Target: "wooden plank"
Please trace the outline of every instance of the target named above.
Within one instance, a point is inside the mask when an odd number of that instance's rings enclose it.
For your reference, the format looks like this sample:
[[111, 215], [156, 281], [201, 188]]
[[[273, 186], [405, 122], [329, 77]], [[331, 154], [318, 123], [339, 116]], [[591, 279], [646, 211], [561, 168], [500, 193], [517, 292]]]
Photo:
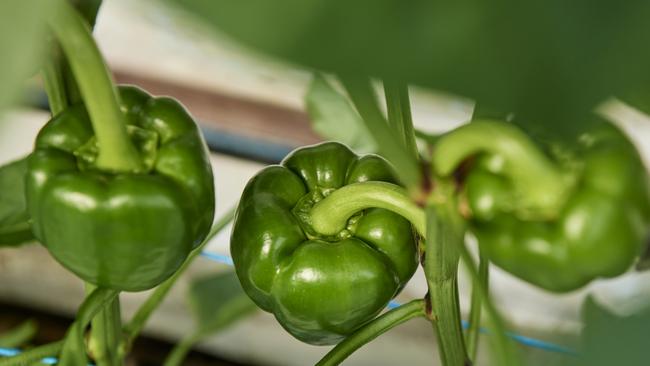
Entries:
[[117, 83], [138, 85], [154, 95], [168, 95], [177, 99], [186, 106], [195, 118], [201, 121], [205, 128], [212, 128], [247, 137], [253, 139], [259, 139], [283, 145], [295, 147], [318, 142], [322, 140], [311, 128], [308, 117], [305, 112], [263, 102], [255, 101], [172, 83], [167, 81], [138, 75], [124, 71], [119, 70], [114, 72]]

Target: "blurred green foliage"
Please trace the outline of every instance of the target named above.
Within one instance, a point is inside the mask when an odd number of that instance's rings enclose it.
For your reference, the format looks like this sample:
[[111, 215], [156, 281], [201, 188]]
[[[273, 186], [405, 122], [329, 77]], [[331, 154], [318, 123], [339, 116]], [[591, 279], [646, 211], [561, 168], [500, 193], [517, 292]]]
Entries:
[[650, 307], [639, 309], [632, 314], [623, 316], [614, 314], [600, 305], [593, 298], [588, 297], [583, 304], [582, 315], [585, 326], [582, 332], [580, 357], [571, 360], [570, 366], [610, 366], [614, 365], [639, 366], [650, 364], [650, 354], [648, 350], [648, 342], [650, 338]]
[[48, 0], [2, 0], [0, 4], [0, 48], [2, 52], [0, 59], [0, 111], [17, 100], [23, 91], [22, 86], [26, 79], [38, 72], [42, 53], [45, 49], [46, 39], [46, 29], [45, 18], [56, 2]]
[[28, 157], [23, 158], [0, 167], [0, 247], [8, 245], [16, 245], [34, 239], [29, 222], [24, 191], [25, 187], [25, 182], [24, 178], [27, 170], [27, 165]]
[[227, 271], [203, 277], [193, 281], [189, 290], [189, 297], [190, 307], [195, 318], [197, 327], [195, 341], [216, 332], [221, 329], [252, 313], [257, 307], [244, 292], [234, 271]]
[[244, 292], [234, 271], [227, 271], [202, 277], [193, 281], [190, 286], [188, 300], [196, 322], [196, 328], [191, 332], [186, 334], [168, 355], [162, 366], [174, 366], [183, 365], [187, 354], [196, 343], [207, 337], [220, 331], [255, 311], [257, 307]]
[[339, 73], [355, 73], [400, 80], [469, 97], [491, 109], [514, 113], [526, 124], [543, 124], [554, 131], [571, 132], [582, 129], [589, 119], [584, 117], [599, 103], [614, 94], [630, 101], [650, 90], [650, 3], [646, 0], [613, 1], [609, 0], [536, 0], [528, 1], [506, 0], [465, 0], [451, 1], [429, 0], [273, 0], [208, 1], [202, 0], [180, 0], [180, 4], [233, 37], [254, 48], [310, 68]]
[[377, 145], [361, 118], [345, 95], [340, 93], [332, 87], [322, 75], [316, 74], [311, 83], [305, 98], [306, 107], [313, 129], [326, 140], [338, 141], [347, 145], [358, 153], [377, 153]]

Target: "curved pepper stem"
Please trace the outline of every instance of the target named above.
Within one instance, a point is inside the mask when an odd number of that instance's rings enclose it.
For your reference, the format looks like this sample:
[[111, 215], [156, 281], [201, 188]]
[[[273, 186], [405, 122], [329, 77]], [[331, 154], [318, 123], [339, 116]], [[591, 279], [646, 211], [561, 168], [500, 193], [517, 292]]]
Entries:
[[394, 184], [375, 181], [369, 181], [347, 185], [338, 189], [314, 205], [310, 213], [312, 228], [317, 232], [324, 235], [334, 235], [345, 228], [348, 219], [357, 212], [370, 208], [381, 208], [389, 210], [398, 214], [409, 220], [421, 235], [426, 236], [426, 225], [424, 212], [412, 200], [405, 189]]
[[440, 138], [434, 148], [432, 163], [435, 173], [443, 177], [450, 176], [465, 159], [480, 153], [487, 153], [492, 155], [490, 170], [509, 177], [516, 191], [519, 209], [532, 216], [546, 218], [555, 216], [566, 198], [570, 181], [555, 164], [538, 149], [535, 145], [521, 130], [509, 123], [492, 120], [475, 120], [444, 135]]
[[59, 1], [54, 14], [49, 23], [66, 56], [78, 85], [89, 114], [100, 149], [96, 163], [99, 168], [111, 171], [139, 171], [141, 166], [136, 150], [132, 145], [127, 134], [125, 118], [118, 103], [118, 95], [110, 74], [94, 41], [87, 25], [73, 7], [64, 1]]

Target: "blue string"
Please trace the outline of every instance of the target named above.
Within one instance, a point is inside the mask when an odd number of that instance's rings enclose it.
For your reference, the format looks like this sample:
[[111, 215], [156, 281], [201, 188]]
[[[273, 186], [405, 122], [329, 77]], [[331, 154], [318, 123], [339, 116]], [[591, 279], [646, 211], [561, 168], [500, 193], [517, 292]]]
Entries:
[[[510, 332], [506, 332], [507, 336], [519, 343], [529, 347], [541, 349], [546, 351], [560, 353], [573, 356], [578, 356], [577, 352], [571, 349], [552, 343], [524, 336]], [[205, 258], [213, 261], [231, 266], [233, 266], [233, 261], [231, 257], [226, 255], [205, 251], [203, 251], [200, 255]], [[0, 348], [0, 357], [10, 357], [15, 356], [21, 353], [20, 349], [10, 348]], [[41, 360], [41, 363], [49, 365], [53, 365], [57, 363], [57, 359], [54, 357], [46, 357]], [[393, 300], [387, 305], [387, 309], [393, 309], [399, 307], [400, 303]], [[462, 320], [462, 325], [463, 329], [467, 329], [469, 325], [468, 321]], [[480, 328], [479, 331], [484, 334], [490, 334], [489, 330], [484, 328]]]
[[[544, 350], [547, 351], [560, 353], [570, 355], [577, 355], [577, 352], [571, 349], [552, 343], [525, 336], [510, 332], [506, 332], [507, 336], [519, 343], [523, 345]], [[233, 262], [232, 258], [226, 255], [203, 251], [200, 255], [216, 262], [217, 262], [232, 266]], [[390, 310], [398, 307], [402, 304], [392, 299], [386, 307]], [[479, 332], [486, 334], [490, 334], [489, 330], [480, 327]], [[463, 320], [462, 325], [463, 329], [468, 329], [469, 323]]]
[[[14, 348], [4, 348], [0, 347], [0, 357], [11, 357], [19, 355], [21, 352], [21, 350]], [[54, 365], [58, 363], [58, 362], [57, 358], [53, 357], [45, 357], [40, 360], [40, 363], [48, 365]], [[88, 364], [88, 366], [93, 366], [92, 364]]]
[[18, 355], [21, 351], [17, 349], [13, 348], [0, 348], [0, 356], [6, 357], [10, 357]]
[[232, 259], [232, 258], [226, 255], [204, 251], [202, 251], [200, 255], [213, 261], [225, 264], [231, 266], [235, 265]]

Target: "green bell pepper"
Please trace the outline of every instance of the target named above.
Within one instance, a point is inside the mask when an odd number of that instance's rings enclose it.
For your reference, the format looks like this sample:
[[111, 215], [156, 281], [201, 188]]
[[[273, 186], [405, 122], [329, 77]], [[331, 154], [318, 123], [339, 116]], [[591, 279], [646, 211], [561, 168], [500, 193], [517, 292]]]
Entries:
[[36, 138], [35, 149], [30, 158], [26, 179], [26, 193], [28, 210], [33, 222], [33, 233], [48, 249], [57, 261], [84, 280], [96, 285], [127, 291], [138, 291], [152, 288], [170, 276], [178, 269], [192, 249], [197, 246], [208, 233], [214, 214], [214, 190], [212, 172], [206, 148], [199, 129], [191, 117], [178, 102], [170, 98], [155, 98], [138, 88], [121, 86], [119, 90], [122, 111], [127, 117], [127, 130], [140, 158], [139, 170], [131, 172], [114, 172], [101, 170], [94, 164], [99, 148], [85, 107], [81, 104], [72, 106], [54, 117], [43, 127]]
[[517, 152], [519, 156], [511, 155], [506, 150], [487, 152], [478, 155], [465, 181], [466, 202], [470, 212], [470, 230], [476, 235], [481, 250], [497, 265], [520, 278], [550, 291], [563, 292], [574, 290], [599, 277], [614, 277], [629, 269], [644, 247], [650, 232], [650, 198], [647, 172], [635, 148], [623, 133], [610, 123], [598, 120], [592, 129], [580, 135], [571, 147], [556, 143], [543, 146], [547, 154], [543, 158], [557, 175], [552, 176], [565, 188], [557, 189], [544, 184], [543, 176], [526, 180], [527, 192], [532, 192], [535, 187], [543, 189], [562, 199], [546, 206], [553, 208], [542, 216], [536, 216], [521, 208], [523, 188], [517, 188], [515, 177], [525, 175], [532, 165], [520, 164], [514, 173], [512, 161], [520, 159], [523, 150], [512, 149], [513, 144], [505, 140], [493, 142]]
[[373, 181], [398, 182], [387, 161], [375, 155], [357, 156], [341, 143], [328, 142], [295, 150], [279, 165], [267, 167], [249, 181], [241, 197], [231, 237], [231, 251], [237, 274], [245, 291], [260, 308], [273, 313], [281, 325], [295, 337], [302, 341], [318, 345], [335, 343], [377, 315], [393, 297], [397, 295], [413, 274], [418, 264], [417, 246], [413, 228], [407, 220], [388, 210], [376, 208], [364, 210], [352, 216], [342, 230], [333, 234], [323, 235], [315, 231], [310, 222], [309, 212], [312, 206], [339, 188], [357, 182]]

